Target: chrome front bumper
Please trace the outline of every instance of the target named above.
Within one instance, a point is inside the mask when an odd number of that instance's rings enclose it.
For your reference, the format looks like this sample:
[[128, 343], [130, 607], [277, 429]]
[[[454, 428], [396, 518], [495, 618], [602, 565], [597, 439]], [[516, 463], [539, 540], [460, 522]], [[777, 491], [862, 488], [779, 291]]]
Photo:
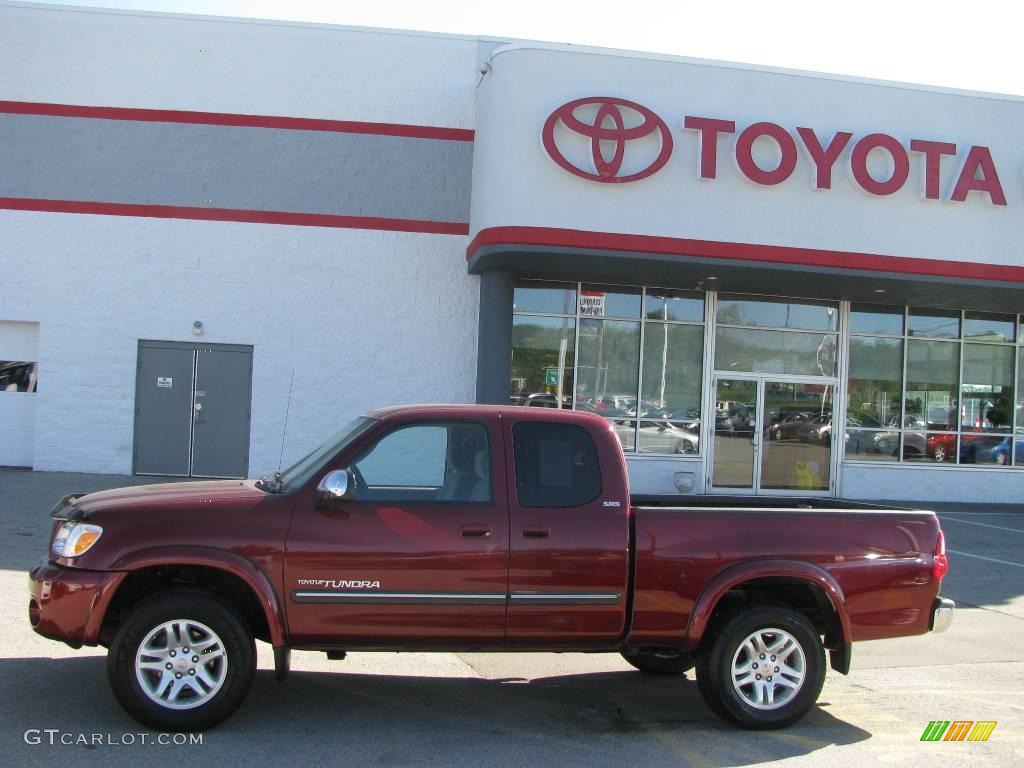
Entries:
[[948, 630], [952, 623], [955, 611], [955, 604], [953, 600], [940, 597], [935, 598], [931, 627], [931, 631], [936, 632], [942, 632]]

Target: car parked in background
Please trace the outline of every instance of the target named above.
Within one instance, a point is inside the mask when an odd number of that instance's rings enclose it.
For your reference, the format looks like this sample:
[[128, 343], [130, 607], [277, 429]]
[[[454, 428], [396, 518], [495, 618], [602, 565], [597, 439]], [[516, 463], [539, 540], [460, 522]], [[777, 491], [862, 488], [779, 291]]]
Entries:
[[[975, 429], [959, 433], [959, 462], [963, 464], [986, 463], [992, 461], [998, 461], [993, 452], [998, 446], [1003, 435], [995, 433], [988, 429]], [[928, 456], [938, 462], [951, 462], [957, 454], [957, 435], [952, 433], [943, 433], [928, 435], [927, 450]], [[1008, 438], [1006, 442], [1008, 448]]]
[[[855, 453], [861, 453], [860, 447], [861, 435], [855, 432], [852, 438], [849, 430], [876, 429], [881, 427], [881, 423], [873, 416], [860, 412], [848, 412], [846, 418], [846, 428], [845, 443], [850, 446], [851, 440], [856, 440]], [[831, 413], [817, 419], [808, 440], [816, 441], [824, 445], [830, 445], [832, 436], [833, 424]]]
[[[992, 461], [1001, 465], [1007, 465], [1011, 462], [1010, 445], [1011, 444], [1010, 435], [1006, 435], [1001, 442], [994, 446], [990, 451], [990, 457]], [[1018, 434], [1013, 441], [1013, 449], [1017, 463], [1024, 463], [1024, 435]]]
[[697, 434], [686, 429], [681, 425], [665, 421], [651, 421], [641, 420], [638, 427], [637, 444], [638, 452], [645, 453], [697, 454], [699, 439]]
[[[926, 428], [925, 422], [918, 416], [908, 415], [903, 417], [902, 422], [904, 430], [903, 435], [903, 447], [902, 454], [904, 459], [910, 459], [921, 458], [927, 455], [927, 439], [923, 430]], [[895, 457], [899, 455], [900, 433], [897, 428], [900, 420], [894, 420], [886, 425], [889, 429], [883, 432], [879, 432], [874, 435], [875, 446], [878, 453]]]
[[716, 432], [733, 434], [738, 433], [752, 433], [754, 424], [756, 420], [755, 408], [752, 404], [733, 401], [721, 401], [716, 406]]
[[795, 440], [807, 442], [812, 434], [816, 437], [820, 428], [831, 420], [831, 416], [809, 411], [786, 412], [780, 419], [769, 428], [769, 438], [776, 441], [785, 440]]
[[627, 395], [605, 394], [588, 398], [577, 404], [577, 410], [595, 413], [607, 417], [629, 416], [636, 417], [637, 397]]

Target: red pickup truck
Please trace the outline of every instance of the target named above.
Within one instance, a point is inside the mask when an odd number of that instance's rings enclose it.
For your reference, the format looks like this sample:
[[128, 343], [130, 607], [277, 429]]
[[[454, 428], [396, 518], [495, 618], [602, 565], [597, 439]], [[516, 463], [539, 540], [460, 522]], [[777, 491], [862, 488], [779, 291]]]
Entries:
[[151, 485], [66, 497], [54, 509], [49, 559], [31, 572], [29, 618], [36, 632], [73, 646], [107, 646], [109, 683], [122, 706], [141, 723], [170, 732], [209, 728], [240, 706], [255, 676], [255, 638], [272, 644], [278, 680], [287, 676], [291, 649], [320, 650], [337, 659], [354, 650], [616, 651], [643, 672], [680, 675], [695, 665], [700, 692], [712, 711], [743, 728], [780, 728], [799, 720], [817, 700], [825, 675], [825, 648], [835, 671], [849, 672], [852, 642], [944, 630], [952, 620], [954, 603], [937, 595], [947, 564], [942, 532], [935, 514], [819, 499], [630, 496], [624, 456], [610, 423], [593, 414], [512, 407], [414, 406], [383, 409], [360, 418], [284, 472], [254, 480]]

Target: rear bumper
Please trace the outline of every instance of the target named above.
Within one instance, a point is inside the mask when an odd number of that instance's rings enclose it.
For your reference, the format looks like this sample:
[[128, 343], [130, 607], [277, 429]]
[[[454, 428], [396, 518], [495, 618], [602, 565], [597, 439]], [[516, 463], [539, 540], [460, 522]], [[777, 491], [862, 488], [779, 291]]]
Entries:
[[97, 644], [103, 616], [113, 594], [124, 575], [120, 572], [100, 572], [61, 567], [49, 564], [40, 564], [29, 573], [29, 620], [33, 629], [42, 636], [64, 642], [74, 648]]
[[942, 632], [948, 630], [952, 623], [955, 611], [955, 604], [953, 600], [941, 597], [937, 597], [934, 602], [930, 629], [934, 632]]

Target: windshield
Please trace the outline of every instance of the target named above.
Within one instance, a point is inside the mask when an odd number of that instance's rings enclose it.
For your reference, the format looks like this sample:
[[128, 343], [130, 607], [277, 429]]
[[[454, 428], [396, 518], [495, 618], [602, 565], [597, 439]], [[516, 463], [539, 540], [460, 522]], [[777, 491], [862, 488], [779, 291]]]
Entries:
[[348, 425], [311, 452], [280, 474], [282, 486], [287, 489], [297, 489], [303, 485], [322, 468], [324, 464], [340, 452], [344, 448], [363, 434], [377, 421], [368, 417], [359, 417], [352, 421]]

